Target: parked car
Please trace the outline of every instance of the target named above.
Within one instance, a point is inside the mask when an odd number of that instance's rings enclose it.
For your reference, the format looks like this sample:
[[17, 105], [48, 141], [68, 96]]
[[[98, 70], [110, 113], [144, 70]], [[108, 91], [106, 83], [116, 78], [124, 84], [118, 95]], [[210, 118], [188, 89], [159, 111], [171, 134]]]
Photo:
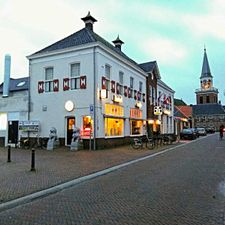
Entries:
[[186, 139], [193, 140], [197, 138], [196, 134], [193, 129], [183, 129], [180, 133], [180, 138], [182, 139]]
[[204, 129], [206, 128], [197, 128], [197, 134], [200, 136], [206, 136], [207, 134], [206, 130]]
[[213, 127], [207, 127], [206, 130], [207, 133], [215, 133], [215, 128]]
[[198, 128], [189, 128], [187, 129], [191, 129], [196, 137], [198, 138], [199, 136], [197, 129]]

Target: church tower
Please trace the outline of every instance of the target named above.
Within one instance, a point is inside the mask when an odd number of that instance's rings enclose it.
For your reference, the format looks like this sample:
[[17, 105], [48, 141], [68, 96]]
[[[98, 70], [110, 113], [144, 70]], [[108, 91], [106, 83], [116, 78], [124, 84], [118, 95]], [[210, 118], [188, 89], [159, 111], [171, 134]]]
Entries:
[[200, 88], [195, 90], [197, 104], [205, 104], [218, 103], [218, 89], [213, 87], [213, 77], [211, 74], [211, 73], [207, 56], [206, 50], [204, 47], [204, 54], [203, 59], [202, 72], [200, 78]]

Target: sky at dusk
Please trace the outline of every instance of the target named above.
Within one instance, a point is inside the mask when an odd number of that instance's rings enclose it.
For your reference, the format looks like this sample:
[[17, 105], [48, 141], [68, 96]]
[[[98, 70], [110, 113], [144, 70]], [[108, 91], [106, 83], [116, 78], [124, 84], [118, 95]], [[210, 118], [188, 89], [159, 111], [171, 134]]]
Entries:
[[116, 39], [118, 33], [121, 40], [125, 43], [122, 47], [122, 51], [128, 56], [138, 63], [156, 60], [159, 67], [160, 74], [163, 81], [175, 91], [175, 97], [183, 100], [188, 104], [196, 104], [195, 97], [195, 89], [200, 88], [200, 79], [204, 49], [205, 44], [210, 67], [214, 80], [214, 87], [219, 88], [219, 98], [224, 106], [225, 104], [225, 95], [224, 97], [225, 84], [225, 0], [219, 0], [133, 0], [34, 0], [0, 0], [0, 82], [3, 82], [4, 66], [4, 57], [7, 53], [11, 55], [12, 59], [11, 73], [13, 78], [28, 76], [29, 70], [27, 56], [75, 32], [83, 28], [84, 24], [80, 18], [85, 17], [89, 11], [99, 21], [94, 24], [94, 31], [105, 39], [110, 42]]

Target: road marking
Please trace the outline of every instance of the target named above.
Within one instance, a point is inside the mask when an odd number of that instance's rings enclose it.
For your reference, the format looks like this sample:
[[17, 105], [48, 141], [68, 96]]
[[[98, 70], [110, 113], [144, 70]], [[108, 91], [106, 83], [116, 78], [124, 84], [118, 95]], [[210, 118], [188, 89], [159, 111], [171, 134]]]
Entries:
[[168, 152], [181, 147], [197, 141], [203, 139], [202, 137], [201, 139], [197, 139], [193, 141], [184, 143], [181, 144], [161, 151], [147, 156], [130, 161], [104, 170], [91, 174], [78, 178], [72, 180], [55, 186], [50, 188], [45, 189], [25, 196], [0, 204], [0, 212], [1, 212], [8, 209], [17, 207], [17, 206], [25, 204], [52, 194], [56, 193], [65, 189], [68, 188], [75, 186], [89, 180], [93, 179], [97, 177], [102, 176], [115, 171], [122, 168], [141, 161], [158, 156], [159, 155], [164, 154]]

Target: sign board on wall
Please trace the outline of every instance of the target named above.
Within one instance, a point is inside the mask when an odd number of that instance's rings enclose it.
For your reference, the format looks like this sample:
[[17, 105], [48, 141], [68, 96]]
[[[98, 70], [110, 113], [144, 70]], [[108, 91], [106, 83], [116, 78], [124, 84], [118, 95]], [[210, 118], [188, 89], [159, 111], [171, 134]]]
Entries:
[[154, 115], [162, 115], [162, 107], [160, 106], [155, 106], [154, 109]]
[[40, 129], [40, 122], [38, 121], [19, 121], [19, 130], [25, 132], [38, 132]]

